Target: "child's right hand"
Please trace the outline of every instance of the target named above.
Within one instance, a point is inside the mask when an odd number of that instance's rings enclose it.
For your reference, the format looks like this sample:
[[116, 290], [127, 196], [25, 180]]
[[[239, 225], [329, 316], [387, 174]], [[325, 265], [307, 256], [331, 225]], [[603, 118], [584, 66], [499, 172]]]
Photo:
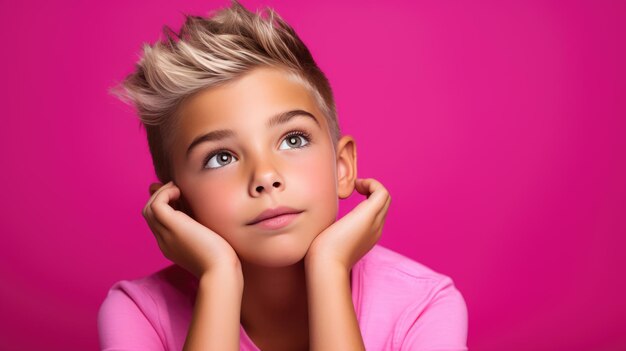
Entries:
[[242, 272], [239, 258], [230, 244], [218, 234], [198, 222], [182, 211], [169, 205], [170, 202], [178, 202], [181, 194], [180, 190], [171, 180], [168, 184], [155, 183], [150, 187], [151, 197], [145, 206], [142, 213], [158, 242], [159, 247], [165, 257], [192, 273], [199, 279], [206, 274], [221, 268], [231, 269], [236, 268], [238, 273]]

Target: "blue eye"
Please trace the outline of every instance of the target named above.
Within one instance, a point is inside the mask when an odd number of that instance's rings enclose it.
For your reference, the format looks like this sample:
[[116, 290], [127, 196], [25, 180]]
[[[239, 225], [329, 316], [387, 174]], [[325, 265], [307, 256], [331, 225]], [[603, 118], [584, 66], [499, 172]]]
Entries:
[[[286, 136], [282, 143], [280, 144], [279, 149], [285, 149], [297, 148], [301, 148], [309, 144], [309, 139], [308, 134], [301, 132], [295, 132]], [[283, 145], [287, 146], [284, 148]]]
[[238, 159], [228, 152], [220, 151], [212, 155], [209, 155], [205, 163], [205, 168], [220, 168], [229, 164]]

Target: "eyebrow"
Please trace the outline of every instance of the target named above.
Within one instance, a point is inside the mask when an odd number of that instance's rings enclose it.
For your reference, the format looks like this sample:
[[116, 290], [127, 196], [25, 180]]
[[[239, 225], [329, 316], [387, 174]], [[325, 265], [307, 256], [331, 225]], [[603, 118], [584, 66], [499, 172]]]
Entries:
[[[202, 143], [206, 142], [223, 140], [235, 136], [236, 134], [233, 130], [225, 129], [217, 130], [198, 136], [192, 141], [187, 150], [186, 157], [188, 158], [193, 148]], [[312, 119], [319, 127], [320, 124], [313, 114], [301, 109], [292, 110], [279, 113], [270, 118], [266, 124], [267, 128], [271, 128], [281, 124], [283, 124], [295, 117], [300, 116], [306, 117]]]

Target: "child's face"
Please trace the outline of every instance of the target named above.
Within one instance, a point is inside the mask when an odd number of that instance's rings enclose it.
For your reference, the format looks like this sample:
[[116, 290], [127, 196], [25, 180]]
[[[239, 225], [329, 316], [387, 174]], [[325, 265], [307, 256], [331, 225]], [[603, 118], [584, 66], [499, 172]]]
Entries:
[[[290, 79], [280, 70], [263, 67], [255, 69], [227, 85], [203, 91], [186, 101], [180, 111], [181, 118], [175, 141], [174, 159], [175, 181], [196, 220], [222, 236], [233, 248], [242, 260], [270, 267], [284, 266], [298, 262], [304, 257], [311, 243], [319, 233], [335, 221], [338, 209], [337, 160], [327, 121], [306, 88]], [[270, 230], [247, 224], [263, 211], [283, 206], [303, 211], [288, 225], [282, 228]], [[190, 144], [198, 137], [217, 130], [231, 130], [233, 135], [199, 143], [187, 153]], [[313, 115], [298, 114], [286, 121], [269, 126], [268, 122], [277, 114], [295, 110], [305, 111]], [[298, 136], [294, 131], [307, 133], [309, 137]]]

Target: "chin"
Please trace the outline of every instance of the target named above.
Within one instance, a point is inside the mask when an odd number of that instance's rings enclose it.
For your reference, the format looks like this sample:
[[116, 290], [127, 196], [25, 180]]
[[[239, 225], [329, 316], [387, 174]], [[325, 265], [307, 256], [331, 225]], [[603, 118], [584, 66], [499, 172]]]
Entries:
[[[253, 251], [241, 258], [245, 260], [249, 263], [265, 267], [277, 268], [290, 266], [296, 264], [304, 259], [310, 246], [311, 242], [285, 234], [276, 237], [264, 243], [259, 247], [249, 248]], [[291, 240], [293, 239], [300, 239], [298, 240]]]

